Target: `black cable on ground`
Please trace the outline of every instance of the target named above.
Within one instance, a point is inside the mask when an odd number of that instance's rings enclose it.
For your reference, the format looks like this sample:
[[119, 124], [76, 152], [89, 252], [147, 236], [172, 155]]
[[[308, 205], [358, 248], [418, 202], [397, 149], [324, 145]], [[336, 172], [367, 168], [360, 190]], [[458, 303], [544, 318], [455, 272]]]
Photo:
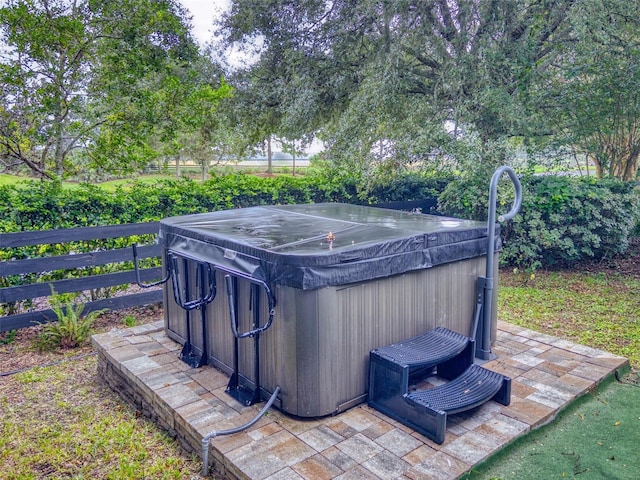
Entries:
[[615, 378], [618, 382], [622, 384], [627, 385], [638, 387], [640, 387], [640, 378], [636, 377], [638, 378], [632, 380], [626, 379], [622, 379], [618, 370], [615, 370], [614, 373]]
[[7, 372], [0, 373], [0, 377], [4, 377], [14, 375], [19, 373], [37, 368], [43, 368], [60, 364], [66, 362], [66, 361], [77, 360], [84, 358], [88, 356], [97, 354], [96, 350], [86, 353], [67, 358], [57, 361], [25, 368], [15, 370]]

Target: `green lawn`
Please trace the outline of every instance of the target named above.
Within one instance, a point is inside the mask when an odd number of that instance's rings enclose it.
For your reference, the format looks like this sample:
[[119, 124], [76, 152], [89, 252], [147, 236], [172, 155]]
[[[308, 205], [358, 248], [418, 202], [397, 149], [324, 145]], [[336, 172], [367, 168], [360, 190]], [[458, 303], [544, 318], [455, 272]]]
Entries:
[[[116, 186], [125, 186], [133, 182], [152, 183], [162, 180], [169, 179], [175, 179], [176, 177], [172, 175], [160, 174], [155, 174], [151, 175], [139, 175], [134, 178], [120, 179], [97, 183], [100, 186], [108, 190], [115, 190]], [[0, 174], [0, 185], [26, 185], [30, 182], [38, 182], [39, 180], [30, 178], [4, 174]], [[63, 182], [63, 187], [72, 189], [77, 187], [80, 184], [76, 182]]]
[[628, 276], [600, 273], [578, 272], [536, 272], [534, 278], [526, 274], [517, 274], [504, 270], [500, 272], [499, 304], [498, 308], [500, 319], [538, 331], [572, 340], [578, 343], [605, 350], [629, 358], [634, 368], [640, 368], [640, 279]]
[[201, 464], [197, 457], [187, 454], [167, 434], [126, 404], [96, 376], [96, 355], [53, 366], [28, 370], [0, 381], [0, 478], [13, 479], [67, 478], [80, 479], [171, 479], [200, 478], [198, 474]]
[[640, 427], [640, 380], [636, 371], [619, 380], [611, 379], [594, 392], [590, 392], [563, 411], [552, 423], [521, 438], [463, 476], [463, 480], [530, 480], [576, 478], [581, 480], [628, 479], [637, 479], [640, 471], [640, 459], [637, 440]]
[[0, 174], [0, 186], [5, 185], [14, 185], [22, 181], [23, 181], [27, 180], [24, 178], [6, 174]]
[[550, 424], [519, 439], [464, 476], [464, 480], [527, 480], [577, 478], [581, 480], [624, 479], [636, 479], [640, 470], [637, 439], [640, 426], [640, 301], [640, 279], [633, 276], [584, 272], [536, 272], [534, 277], [501, 270], [498, 314], [502, 320], [627, 357], [635, 369], [622, 378], [610, 380], [572, 404]]

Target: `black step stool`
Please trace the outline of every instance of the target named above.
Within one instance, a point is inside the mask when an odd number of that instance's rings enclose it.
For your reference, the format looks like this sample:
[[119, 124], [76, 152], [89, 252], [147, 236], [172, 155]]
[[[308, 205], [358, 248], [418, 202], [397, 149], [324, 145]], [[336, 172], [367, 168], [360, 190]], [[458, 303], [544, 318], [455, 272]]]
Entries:
[[[473, 364], [475, 351], [475, 340], [442, 327], [439, 327], [413, 338], [370, 351], [368, 404], [372, 407], [410, 427], [438, 443], [444, 442], [447, 415], [464, 411], [474, 408], [492, 399], [507, 406], [510, 401], [510, 378]], [[409, 393], [409, 386], [434, 373], [450, 382], [433, 388]]]

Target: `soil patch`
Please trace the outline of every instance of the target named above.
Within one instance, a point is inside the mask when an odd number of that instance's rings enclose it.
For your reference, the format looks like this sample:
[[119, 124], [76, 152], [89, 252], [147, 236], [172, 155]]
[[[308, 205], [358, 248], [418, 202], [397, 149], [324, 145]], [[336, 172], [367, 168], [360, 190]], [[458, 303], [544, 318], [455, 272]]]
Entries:
[[593, 273], [603, 273], [611, 275], [623, 275], [640, 279], [640, 237], [636, 237], [631, 239], [628, 251], [621, 255], [608, 259], [603, 259], [599, 261], [584, 262], [576, 266], [573, 270], [581, 270]]
[[[47, 352], [39, 352], [36, 347], [37, 338], [45, 327], [44, 325], [38, 325], [22, 329], [12, 332], [5, 332], [0, 334], [0, 371], [0, 377], [12, 372], [49, 364], [93, 352], [92, 346], [88, 343], [78, 348], [58, 350]], [[113, 311], [108, 311], [98, 317], [94, 325], [95, 333], [105, 332], [115, 328], [127, 328], [126, 320], [134, 319], [136, 325], [154, 322], [163, 318], [163, 310], [161, 305], [151, 305]]]

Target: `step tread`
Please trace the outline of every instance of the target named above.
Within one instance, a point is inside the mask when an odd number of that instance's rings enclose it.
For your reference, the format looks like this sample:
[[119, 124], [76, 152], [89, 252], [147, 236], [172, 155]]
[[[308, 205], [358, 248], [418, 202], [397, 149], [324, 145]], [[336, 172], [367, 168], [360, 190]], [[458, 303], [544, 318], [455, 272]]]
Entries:
[[438, 327], [412, 338], [373, 350], [372, 354], [377, 355], [399, 365], [411, 366], [422, 365], [436, 365], [454, 357], [463, 351], [471, 338], [450, 330], [443, 327]]
[[484, 403], [496, 395], [505, 381], [510, 381], [507, 377], [477, 365], [471, 365], [463, 374], [450, 382], [430, 389], [417, 391], [406, 394], [405, 398], [410, 403], [428, 408], [432, 410], [449, 414], [457, 413], [471, 409]]

